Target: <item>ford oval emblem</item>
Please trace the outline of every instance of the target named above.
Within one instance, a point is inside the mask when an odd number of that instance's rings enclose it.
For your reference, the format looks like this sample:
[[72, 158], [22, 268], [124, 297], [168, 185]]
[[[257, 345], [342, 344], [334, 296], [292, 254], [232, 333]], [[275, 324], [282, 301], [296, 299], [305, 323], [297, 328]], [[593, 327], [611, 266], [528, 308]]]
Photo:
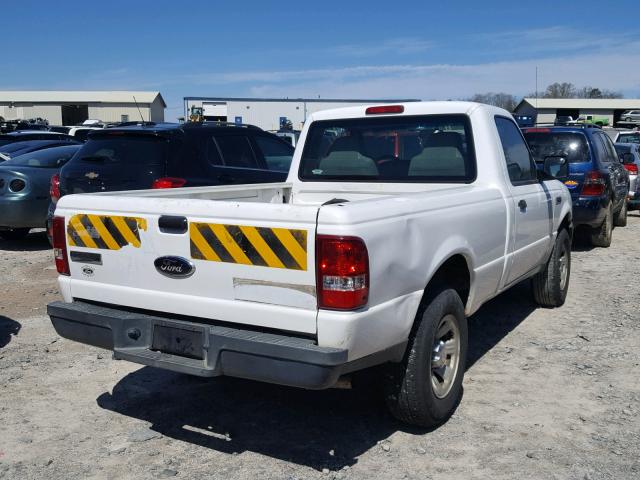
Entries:
[[156, 270], [163, 275], [172, 278], [186, 278], [191, 276], [195, 271], [195, 265], [185, 258], [176, 256], [164, 256], [156, 259], [154, 263]]

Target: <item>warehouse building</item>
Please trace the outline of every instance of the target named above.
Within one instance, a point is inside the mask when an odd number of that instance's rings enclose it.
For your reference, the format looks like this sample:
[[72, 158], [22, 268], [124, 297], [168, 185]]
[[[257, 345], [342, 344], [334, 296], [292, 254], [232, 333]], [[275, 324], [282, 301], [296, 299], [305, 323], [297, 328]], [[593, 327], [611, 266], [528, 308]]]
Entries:
[[146, 121], [163, 122], [166, 105], [164, 100], [159, 92], [125, 91], [0, 91], [0, 116], [7, 120], [43, 118], [48, 121], [50, 125], [77, 125], [88, 119], [96, 119], [105, 122], [139, 121], [141, 117]]
[[317, 111], [336, 108], [367, 104], [400, 103], [418, 101], [414, 99], [311, 99], [239, 98], [202, 97], [184, 97], [184, 118], [188, 120], [193, 108], [197, 109], [202, 108], [202, 114], [206, 121], [215, 121], [251, 124], [255, 125], [265, 130], [277, 130], [283, 122], [290, 121], [294, 129], [301, 129], [308, 116]]
[[553, 123], [557, 116], [570, 116], [575, 119], [581, 115], [590, 115], [600, 118], [607, 118], [609, 125], [617, 124], [621, 121], [621, 117], [624, 112], [628, 110], [640, 110], [640, 99], [571, 99], [535, 98], [524, 98], [514, 110], [514, 115], [525, 115], [535, 117], [537, 123]]

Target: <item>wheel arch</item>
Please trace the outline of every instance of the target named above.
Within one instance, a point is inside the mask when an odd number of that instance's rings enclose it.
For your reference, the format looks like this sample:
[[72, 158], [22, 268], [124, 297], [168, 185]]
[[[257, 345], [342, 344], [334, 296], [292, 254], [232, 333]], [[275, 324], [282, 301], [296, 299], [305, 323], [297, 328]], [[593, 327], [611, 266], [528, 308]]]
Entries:
[[572, 219], [572, 215], [571, 210], [564, 215], [564, 216], [558, 227], [558, 232], [562, 231], [560, 230], [566, 229], [568, 232], [571, 238], [573, 238], [574, 228]]
[[465, 308], [470, 296], [473, 277], [473, 272], [468, 255], [462, 252], [455, 252], [445, 256], [434, 270], [431, 276], [428, 280], [424, 289], [421, 304], [422, 305], [429, 300], [430, 296], [435, 291], [443, 286], [449, 286], [455, 290], [459, 295]]

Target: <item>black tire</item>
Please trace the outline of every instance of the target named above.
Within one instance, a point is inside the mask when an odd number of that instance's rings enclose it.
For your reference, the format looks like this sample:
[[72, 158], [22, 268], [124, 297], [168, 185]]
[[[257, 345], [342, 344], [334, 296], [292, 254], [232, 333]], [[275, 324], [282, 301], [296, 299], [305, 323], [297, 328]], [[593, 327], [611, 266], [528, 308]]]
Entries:
[[627, 226], [627, 219], [628, 207], [626, 199], [623, 201], [623, 205], [620, 210], [620, 211], [615, 214], [614, 221], [614, 225], [618, 227], [623, 227]]
[[610, 246], [612, 238], [613, 222], [613, 210], [612, 204], [613, 203], [609, 202], [606, 212], [605, 218], [601, 226], [594, 229], [591, 234], [591, 242], [594, 246], [607, 248]]
[[[390, 365], [385, 376], [385, 396], [388, 407], [393, 416], [403, 422], [423, 427], [435, 427], [446, 421], [456, 409], [462, 394], [462, 382], [466, 366], [467, 348], [467, 322], [464, 312], [464, 306], [457, 292], [449, 288], [441, 288], [419, 309], [415, 326], [410, 337], [403, 363]], [[445, 330], [449, 324], [457, 328], [457, 332], [453, 331], [450, 340], [446, 340], [446, 345], [458, 335], [457, 359], [453, 367], [454, 355], [448, 355], [446, 349], [441, 350], [440, 358], [436, 358], [436, 337], [438, 328]], [[436, 376], [436, 371], [447, 372], [446, 367], [437, 367], [435, 363], [443, 360], [452, 362], [451, 375], [448, 386], [443, 382], [438, 384], [437, 379], [446, 377], [446, 373], [443, 377]], [[435, 390], [443, 386], [440, 397]]]
[[532, 279], [532, 289], [535, 302], [539, 305], [545, 307], [550, 308], [562, 306], [565, 301], [569, 285], [571, 266], [571, 238], [567, 230], [563, 229], [558, 233], [552, 253], [544, 269], [535, 275]]
[[15, 228], [17, 229], [5, 230], [0, 230], [0, 238], [7, 241], [13, 241], [20, 240], [24, 238], [29, 234], [30, 228]]

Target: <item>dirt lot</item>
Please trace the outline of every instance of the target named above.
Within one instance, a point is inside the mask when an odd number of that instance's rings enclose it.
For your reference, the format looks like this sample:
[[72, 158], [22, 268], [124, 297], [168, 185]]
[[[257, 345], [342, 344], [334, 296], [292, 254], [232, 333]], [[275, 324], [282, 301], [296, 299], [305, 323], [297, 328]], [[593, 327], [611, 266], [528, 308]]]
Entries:
[[390, 419], [379, 399], [355, 390], [305, 391], [232, 379], [203, 380], [112, 360], [109, 353], [58, 338], [45, 315], [45, 303], [57, 297], [50, 252], [41, 233], [20, 244], [0, 244], [0, 279], [3, 293], [0, 308], [0, 478], [31, 479], [121, 478], [304, 479], [308, 478], [383, 479], [638, 479], [640, 473], [640, 219], [637, 213], [629, 217], [629, 227], [616, 229], [611, 249], [576, 248], [567, 305], [557, 310], [536, 309], [524, 284], [486, 305], [470, 321], [471, 351], [462, 403], [448, 423], [432, 432], [409, 428]]

